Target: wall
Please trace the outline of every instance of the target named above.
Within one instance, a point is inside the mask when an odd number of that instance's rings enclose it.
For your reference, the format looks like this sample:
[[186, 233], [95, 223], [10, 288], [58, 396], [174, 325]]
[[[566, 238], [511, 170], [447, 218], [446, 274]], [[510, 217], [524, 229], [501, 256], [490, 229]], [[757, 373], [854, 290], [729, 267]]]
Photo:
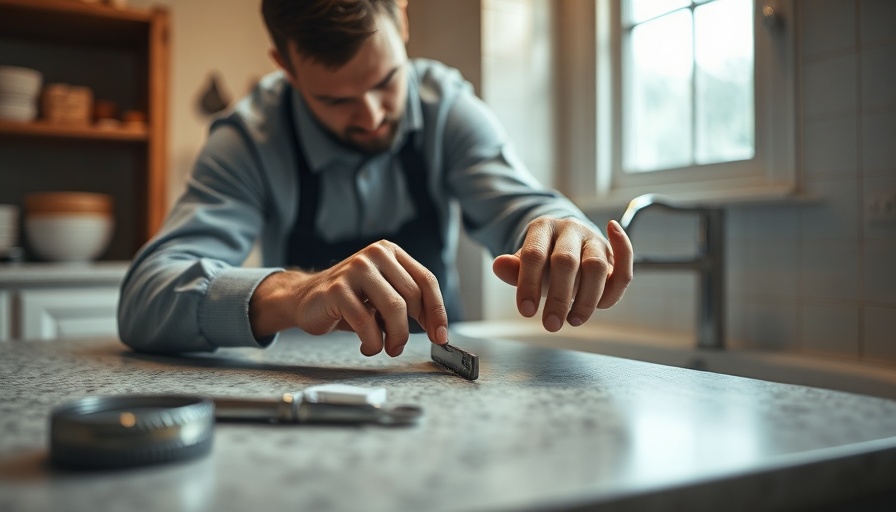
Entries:
[[[881, 223], [871, 220], [868, 206], [880, 193], [896, 191], [896, 35], [896, 2], [885, 0], [803, 0], [797, 2], [800, 91], [800, 169], [807, 194], [820, 198], [816, 203], [732, 208], [727, 213], [728, 338], [731, 345], [812, 352], [876, 363], [896, 364], [896, 222]], [[692, 333], [695, 296], [693, 278], [687, 275], [641, 273], [636, 278], [620, 306], [599, 314], [597, 320]], [[686, 219], [657, 215], [638, 225], [633, 237], [637, 252], [644, 254], [687, 253], [693, 246], [694, 224]]]
[[231, 98], [236, 99], [246, 93], [257, 78], [274, 69], [274, 65], [267, 55], [270, 44], [261, 18], [259, 1], [233, 0], [128, 0], [129, 7], [148, 8], [157, 5], [166, 7], [171, 14], [171, 45], [169, 107], [169, 206], [183, 190], [185, 178], [190, 171], [207, 135], [209, 119], [196, 108], [197, 100], [206, 85], [210, 73], [216, 72], [220, 75], [224, 90]]
[[[477, 92], [482, 92], [482, 68], [481, 60], [482, 48], [481, 9], [480, 0], [455, 0], [448, 2], [441, 0], [411, 0], [408, 5], [409, 29], [410, 35], [407, 49], [409, 57], [435, 59], [458, 69], [465, 79], [469, 81]], [[484, 315], [483, 295], [481, 285], [482, 280], [489, 277], [483, 273], [484, 251], [463, 233], [459, 241], [457, 266], [465, 271], [460, 273], [461, 298], [466, 320], [481, 320]]]

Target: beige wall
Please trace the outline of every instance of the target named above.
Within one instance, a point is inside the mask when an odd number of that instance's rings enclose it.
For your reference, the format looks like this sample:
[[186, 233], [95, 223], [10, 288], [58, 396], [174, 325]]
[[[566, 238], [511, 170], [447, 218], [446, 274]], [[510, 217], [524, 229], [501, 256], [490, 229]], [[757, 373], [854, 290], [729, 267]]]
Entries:
[[171, 14], [171, 44], [169, 118], [169, 205], [183, 190], [184, 181], [206, 137], [209, 119], [198, 111], [196, 103], [210, 73], [218, 71], [225, 89], [234, 99], [244, 94], [255, 79], [274, 69], [274, 65], [267, 55], [269, 43], [260, 14], [260, 1], [248, 0], [129, 0], [127, 5], [140, 8], [149, 8], [155, 5], [165, 6]]
[[[410, 34], [407, 53], [413, 58], [431, 58], [457, 68], [478, 92], [482, 91], [482, 51], [481, 6], [479, 0], [410, 0], [408, 10]], [[463, 234], [459, 242], [458, 267], [464, 269], [460, 274], [461, 293], [466, 319], [477, 320], [483, 317], [485, 307], [482, 280], [489, 277], [484, 272], [484, 252]]]
[[[409, 7], [411, 35], [408, 49], [410, 56], [434, 58], [459, 69], [474, 86], [478, 94], [492, 109], [505, 128], [519, 155], [538, 180], [549, 186], [553, 185], [555, 176], [554, 153], [553, 64], [551, 0], [410, 0]], [[468, 239], [462, 236], [457, 260], [461, 271], [462, 296], [467, 319], [519, 319], [515, 299], [515, 289], [496, 278], [491, 269], [492, 257]]]

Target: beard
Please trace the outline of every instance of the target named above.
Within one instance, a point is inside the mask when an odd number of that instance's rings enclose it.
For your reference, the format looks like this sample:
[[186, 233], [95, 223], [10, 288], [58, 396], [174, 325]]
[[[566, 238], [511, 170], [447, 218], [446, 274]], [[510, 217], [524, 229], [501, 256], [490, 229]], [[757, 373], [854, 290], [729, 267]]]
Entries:
[[344, 145], [368, 155], [377, 154], [389, 150], [392, 146], [398, 133], [399, 119], [385, 119], [375, 132], [383, 132], [382, 134], [372, 135], [368, 135], [369, 131], [355, 127], [348, 127], [339, 138]]

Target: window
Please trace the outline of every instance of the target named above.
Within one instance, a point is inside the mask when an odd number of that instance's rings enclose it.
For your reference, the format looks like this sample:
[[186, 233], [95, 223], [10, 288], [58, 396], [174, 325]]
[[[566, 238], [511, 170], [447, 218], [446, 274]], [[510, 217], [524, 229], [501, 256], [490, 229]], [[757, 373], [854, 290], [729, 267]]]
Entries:
[[626, 0], [622, 25], [622, 66], [624, 70], [621, 92], [623, 107], [623, 143], [622, 170], [629, 173], [752, 159], [755, 154], [753, 86], [753, 25], [751, 0], [712, 0], [699, 3], [686, 0], [658, 2], [654, 0]]
[[[571, 166], [577, 169], [597, 169], [596, 175], [573, 175], [568, 182], [572, 190], [593, 190], [603, 204], [608, 198], [622, 201], [643, 193], [662, 193], [685, 200], [714, 200], [779, 197], [793, 193], [796, 187], [795, 83], [791, 0], [595, 0], [594, 23], [580, 21], [583, 13], [559, 13], [563, 20], [578, 25], [571, 30], [580, 39], [590, 31], [594, 46], [592, 55], [580, 44], [567, 42], [563, 48], [574, 53], [565, 57], [565, 62], [594, 61], [594, 120], [591, 128], [582, 124], [582, 114], [574, 113], [569, 135], [592, 134], [597, 140], [589, 146], [595, 154], [570, 157], [588, 165]], [[587, 143], [571, 143], [570, 150], [587, 151]], [[590, 204], [579, 195], [579, 203]]]

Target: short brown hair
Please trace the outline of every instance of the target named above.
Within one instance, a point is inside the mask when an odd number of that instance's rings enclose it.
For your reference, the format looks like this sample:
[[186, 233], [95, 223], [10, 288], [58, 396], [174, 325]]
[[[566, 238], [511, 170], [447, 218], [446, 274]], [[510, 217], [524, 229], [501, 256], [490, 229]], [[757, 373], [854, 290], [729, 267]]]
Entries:
[[294, 41], [300, 54], [331, 68], [338, 68], [351, 60], [364, 42], [376, 31], [375, 24], [376, 15], [383, 13], [388, 14], [396, 24], [400, 23], [398, 0], [262, 0], [262, 14], [268, 30], [279, 53], [288, 61], [290, 41]]

